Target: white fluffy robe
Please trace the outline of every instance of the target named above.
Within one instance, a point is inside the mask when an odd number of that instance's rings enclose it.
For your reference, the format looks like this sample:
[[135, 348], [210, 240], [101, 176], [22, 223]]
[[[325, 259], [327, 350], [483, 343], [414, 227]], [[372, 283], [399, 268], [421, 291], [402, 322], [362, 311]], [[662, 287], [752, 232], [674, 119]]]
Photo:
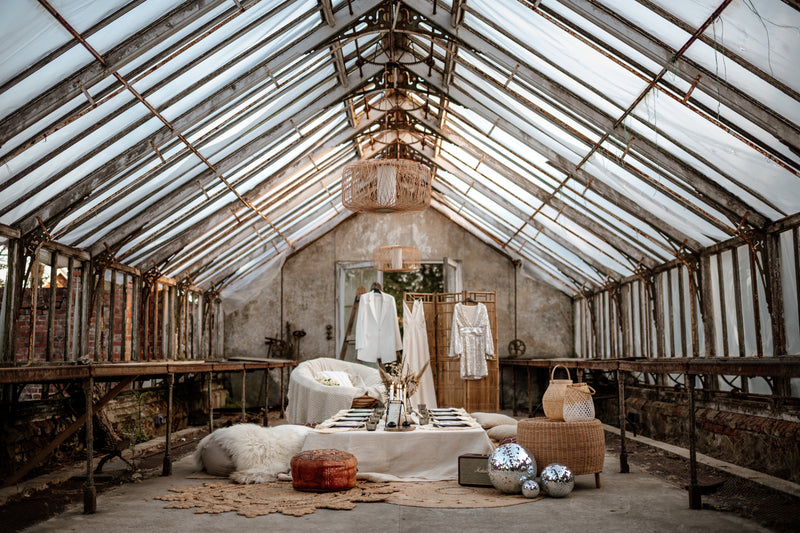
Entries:
[[198, 468], [203, 468], [203, 451], [212, 440], [229, 455], [235, 467], [235, 471], [229, 477], [237, 483], [263, 483], [277, 480], [278, 474], [289, 472], [291, 458], [301, 451], [307, 434], [311, 430], [307, 427], [298, 425], [284, 425], [272, 427], [264, 427], [254, 424], [240, 424], [218, 429], [201, 440], [194, 453], [193, 457]]

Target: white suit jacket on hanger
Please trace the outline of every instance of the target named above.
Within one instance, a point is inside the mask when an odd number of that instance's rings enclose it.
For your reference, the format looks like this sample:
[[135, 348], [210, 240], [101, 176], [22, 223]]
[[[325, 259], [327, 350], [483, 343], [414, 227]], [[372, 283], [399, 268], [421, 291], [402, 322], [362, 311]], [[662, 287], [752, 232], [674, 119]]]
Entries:
[[379, 358], [383, 362], [395, 361], [397, 351], [402, 349], [402, 344], [394, 298], [389, 294], [370, 291], [360, 296], [356, 328], [356, 347], [357, 359], [369, 362], [376, 362]]

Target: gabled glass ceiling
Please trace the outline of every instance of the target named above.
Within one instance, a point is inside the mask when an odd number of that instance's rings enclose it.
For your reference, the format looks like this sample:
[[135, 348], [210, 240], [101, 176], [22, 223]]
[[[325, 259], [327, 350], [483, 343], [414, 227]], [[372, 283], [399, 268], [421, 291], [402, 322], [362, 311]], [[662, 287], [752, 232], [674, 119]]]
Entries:
[[800, 11], [782, 0], [677, 2], [350, 0], [212, 0], [201, 4], [160, 1], [7, 0], [0, 5], [0, 121], [0, 222], [29, 232], [42, 221], [57, 241], [96, 253], [109, 247], [121, 262], [219, 288], [239, 287], [297, 247], [351, 216], [341, 205], [341, 169], [358, 157], [384, 157], [391, 149], [430, 164], [435, 171], [433, 208], [493, 246], [523, 260], [553, 286], [570, 293], [630, 276], [639, 265], [651, 267], [734, 236], [739, 228], [760, 228], [800, 210], [800, 75], [795, 67], [800, 43]]

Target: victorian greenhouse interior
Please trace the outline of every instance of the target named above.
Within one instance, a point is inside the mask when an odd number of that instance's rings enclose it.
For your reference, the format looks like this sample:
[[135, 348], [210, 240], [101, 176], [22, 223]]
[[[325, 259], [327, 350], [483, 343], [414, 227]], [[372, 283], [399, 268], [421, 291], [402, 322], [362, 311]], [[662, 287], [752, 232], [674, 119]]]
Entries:
[[[526, 530], [524, 521], [574, 517], [572, 527], [790, 531], [800, 518], [800, 69], [800, 2], [786, 0], [5, 0], [0, 5], [0, 444], [0, 516], [14, 516], [32, 493], [58, 487], [57, 473], [70, 464], [80, 500], [72, 514], [33, 508], [18, 526], [46, 532], [83, 523], [91, 530], [228, 528], [260, 525], [288, 531], [320, 526], [339, 531], [374, 530], [378, 513], [401, 531], [422, 527]], [[158, 500], [201, 437], [228, 423], [315, 425], [323, 419], [296, 419], [299, 375], [310, 360], [377, 366], [363, 354], [365, 294], [395, 298], [398, 361], [412, 356], [413, 309], [423, 309], [424, 360], [431, 376], [432, 405], [515, 417], [520, 427], [545, 416], [543, 396], [560, 371], [589, 386], [606, 441], [604, 482], [579, 482], [568, 498], [464, 508], [362, 503], [349, 512], [321, 508], [304, 518], [169, 510]], [[457, 310], [468, 303], [489, 311], [485, 378], [466, 377], [453, 351]], [[155, 438], [161, 486], [138, 485], [149, 505], [131, 495], [104, 506], [107, 460], [116, 480], [145, 472], [146, 451]], [[630, 476], [656, 475], [635, 461], [656, 449], [683, 458], [672, 485], [656, 490], [629, 485]], [[768, 511], [733, 512], [736, 498]]]

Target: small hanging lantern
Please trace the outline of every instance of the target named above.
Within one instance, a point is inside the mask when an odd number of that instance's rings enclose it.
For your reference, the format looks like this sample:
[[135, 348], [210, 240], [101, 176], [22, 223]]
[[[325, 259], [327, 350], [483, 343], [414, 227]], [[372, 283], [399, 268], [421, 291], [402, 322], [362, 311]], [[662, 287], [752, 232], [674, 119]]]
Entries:
[[342, 178], [342, 203], [348, 209], [358, 212], [390, 213], [399, 212], [411, 213], [424, 211], [431, 204], [432, 176], [430, 168], [423, 164], [409, 159], [374, 159], [357, 161], [344, 166]]
[[374, 249], [373, 254], [373, 265], [376, 270], [386, 272], [410, 272], [418, 270], [421, 265], [421, 254], [418, 248], [406, 246], [391, 245], [393, 246], [382, 246]]

